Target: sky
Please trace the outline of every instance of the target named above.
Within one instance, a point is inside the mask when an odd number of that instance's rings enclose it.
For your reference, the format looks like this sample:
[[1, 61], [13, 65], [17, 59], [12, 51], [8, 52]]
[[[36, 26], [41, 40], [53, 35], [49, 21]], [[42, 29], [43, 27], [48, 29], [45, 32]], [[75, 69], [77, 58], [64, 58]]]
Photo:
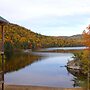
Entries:
[[69, 36], [77, 34], [81, 34], [86, 27], [90, 24], [90, 0], [0, 0], [0, 16], [1, 16], [9, 21], [9, 22], [17, 24], [25, 27], [32, 30], [34, 32], [36, 32], [44, 35], [57, 36]]

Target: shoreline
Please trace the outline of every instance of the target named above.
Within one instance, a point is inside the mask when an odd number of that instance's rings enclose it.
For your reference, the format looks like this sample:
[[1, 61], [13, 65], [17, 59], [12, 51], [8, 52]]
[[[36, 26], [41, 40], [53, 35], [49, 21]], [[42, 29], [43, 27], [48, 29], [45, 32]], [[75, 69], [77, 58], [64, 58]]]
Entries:
[[5, 84], [5, 90], [86, 90], [83, 88], [65, 88], [51, 87], [43, 86], [39, 86], [25, 85], [11, 85]]

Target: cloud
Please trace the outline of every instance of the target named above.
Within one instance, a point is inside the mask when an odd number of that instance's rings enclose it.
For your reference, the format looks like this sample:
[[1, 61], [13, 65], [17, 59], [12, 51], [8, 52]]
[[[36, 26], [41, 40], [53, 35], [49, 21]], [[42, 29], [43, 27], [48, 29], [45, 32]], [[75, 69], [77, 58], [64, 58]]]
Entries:
[[[65, 34], [67, 31], [68, 29], [68, 33], [70, 30], [70, 35], [76, 33], [74, 32], [79, 33], [81, 32], [80, 28], [90, 23], [90, 0], [58, 0], [0, 0], [0, 12], [1, 16], [2, 16], [11, 22], [19, 24], [32, 29], [34, 31], [46, 34], [48, 35], [49, 30], [52, 36], [54, 32], [60, 32]], [[72, 32], [71, 30], [76, 30]], [[56, 35], [59, 33], [54, 34]]]
[[0, 8], [1, 9], [0, 12], [1, 12], [7, 15], [8, 17], [11, 16], [16, 19], [20, 20], [25, 19], [23, 20], [30, 18], [42, 17], [48, 15], [54, 15], [58, 16], [71, 15], [85, 13], [90, 13], [90, 4], [89, 6], [90, 0], [75, 0], [71, 1], [65, 0], [22, 0], [24, 1], [20, 0], [0, 0], [0, 5], [1, 3]]
[[84, 24], [88, 19], [90, 15], [90, 14], [86, 14], [88, 15], [84, 14], [82, 15], [74, 15], [60, 16], [47, 16], [40, 18], [35, 19], [31, 19], [31, 24], [33, 25], [37, 25], [41, 27], [56, 27], [54, 26], [59, 27], [57, 26], [61, 27], [59, 26], [65, 26], [69, 27], [69, 26], [73, 27], [74, 25], [74, 27], [80, 24]]
[[[33, 19], [29, 19], [31, 20], [27, 23], [30, 23], [26, 26], [29, 26], [39, 28], [43, 28], [48, 27], [46, 28], [51, 27], [55, 27], [53, 28], [57, 27], [55, 28], [60, 27], [73, 27], [74, 28], [81, 25], [86, 25], [87, 22], [90, 23], [89, 18], [90, 18], [90, 14], [81, 14], [79, 15], [74, 15], [60, 16], [47, 16], [39, 18]], [[27, 21], [26, 19], [25, 23]], [[24, 23], [24, 21], [21, 22]]]

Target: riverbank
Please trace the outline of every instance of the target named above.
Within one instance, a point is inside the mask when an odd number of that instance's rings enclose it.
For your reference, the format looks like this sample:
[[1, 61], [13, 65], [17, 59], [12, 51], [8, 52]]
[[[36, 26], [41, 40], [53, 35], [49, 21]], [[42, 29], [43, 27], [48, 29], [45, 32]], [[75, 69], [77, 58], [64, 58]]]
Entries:
[[[5, 85], [5, 90], [86, 90], [82, 88], [57, 88], [51, 87], [39, 86], [31, 86], [19, 85]], [[1, 89], [0, 88], [0, 90], [1, 90]]]
[[79, 65], [79, 61], [75, 60], [70, 60], [72, 61], [68, 61], [67, 66], [67, 68], [75, 70], [80, 70], [81, 69]]

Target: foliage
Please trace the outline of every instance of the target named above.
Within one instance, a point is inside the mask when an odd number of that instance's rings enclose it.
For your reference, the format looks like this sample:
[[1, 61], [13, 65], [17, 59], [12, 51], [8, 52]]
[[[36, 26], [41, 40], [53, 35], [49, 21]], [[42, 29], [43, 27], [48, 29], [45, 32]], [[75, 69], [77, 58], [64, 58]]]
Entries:
[[[5, 38], [5, 47], [6, 49], [4, 50], [19, 49], [33, 49], [40, 48], [55, 47], [70, 46], [81, 46], [81, 39], [72, 38], [66, 37], [60, 37], [50, 36], [46, 36], [36, 33], [32, 32], [32, 31], [18, 25], [14, 24], [8, 24], [10, 25], [6, 25], [4, 26]], [[1, 34], [0, 32], [0, 36], [1, 38]]]
[[[83, 74], [77, 77], [79, 81], [75, 80], [76, 83], [77, 81], [78, 85], [88, 88], [90, 88], [89, 85], [90, 87], [90, 75], [89, 77], [90, 71], [90, 51], [88, 50], [82, 50], [84, 51], [76, 52], [74, 53], [74, 57], [75, 63], [77, 63], [80, 67], [80, 71], [79, 69], [80, 73], [78, 74]], [[85, 80], [83, 80], [79, 79], [83, 76], [86, 76], [82, 78]], [[79, 84], [79, 82], [80, 82], [80, 83]]]
[[[90, 77], [89, 74], [90, 76], [90, 24], [87, 28], [88, 31], [85, 31], [84, 29], [83, 34], [83, 43], [87, 48], [87, 49], [79, 52], [75, 52], [74, 55], [74, 59], [76, 64], [77, 62], [80, 67], [80, 72], [82, 72], [86, 77], [87, 75], [87, 80], [85, 77], [86, 81], [86, 84], [84, 86], [88, 87], [89, 89], [89, 86], [88, 86], [90, 83], [90, 79], [89, 81]], [[81, 76], [80, 75], [80, 77], [81, 77]], [[76, 81], [76, 80], [75, 79], [75, 81]], [[88, 83], [88, 84], [87, 84], [87, 83]]]
[[83, 72], [83, 73], [87, 75], [90, 71], [89, 69], [90, 67], [90, 24], [87, 28], [88, 31], [85, 31], [84, 29], [83, 34], [83, 44], [88, 47], [87, 50], [85, 50], [81, 52], [74, 53], [75, 59], [76, 60], [78, 60], [78, 62]]
[[6, 41], [4, 45], [5, 51], [6, 52], [13, 52], [13, 45], [8, 41]]
[[86, 50], [83, 50], [83, 51], [75, 53], [74, 55], [75, 57], [75, 61], [76, 59], [79, 64], [83, 73], [87, 75], [88, 71], [88, 68], [90, 68], [89, 64], [90, 66], [90, 51]]
[[90, 49], [90, 24], [87, 28], [86, 26], [87, 31], [84, 30], [83, 32], [83, 36], [84, 42], [83, 42], [85, 46], [89, 47]]
[[88, 48], [87, 53], [86, 51], [84, 56], [83, 54], [82, 64], [82, 68], [83, 67], [85, 72], [87, 73], [90, 72], [89, 67], [90, 69], [90, 24], [87, 28], [86, 26], [87, 31], [84, 30], [83, 33], [84, 45], [86, 45]]

